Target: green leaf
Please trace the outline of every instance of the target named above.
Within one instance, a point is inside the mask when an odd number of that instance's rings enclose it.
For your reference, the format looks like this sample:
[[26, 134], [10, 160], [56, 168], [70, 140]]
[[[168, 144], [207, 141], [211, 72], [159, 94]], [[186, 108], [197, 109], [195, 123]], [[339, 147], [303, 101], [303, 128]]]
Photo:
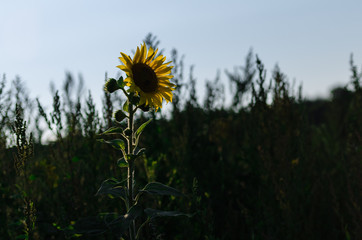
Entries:
[[141, 150], [140, 148], [136, 154], [137, 157], [139, 157], [147, 150], [145, 148], [141, 148]]
[[121, 187], [122, 182], [118, 182], [117, 180], [113, 179], [108, 179], [104, 181], [103, 182], [98, 190], [95, 196], [105, 194], [110, 195], [114, 197], [118, 197], [123, 199], [125, 202], [126, 198], [126, 190], [122, 185]]
[[165, 195], [182, 196], [183, 194], [179, 191], [178, 190], [168, 186], [161, 183], [155, 182], [150, 182], [152, 183], [148, 183], [140, 192], [146, 192], [150, 194]]
[[94, 217], [83, 218], [77, 221], [74, 225], [74, 231], [68, 231], [68, 234], [75, 234], [96, 235], [101, 234], [110, 231], [115, 235], [121, 235], [128, 231], [129, 227], [133, 220], [134, 220], [138, 217], [144, 213], [143, 208], [137, 205], [131, 207], [128, 212], [124, 215], [119, 215], [115, 213], [104, 213]]
[[137, 129], [136, 134], [136, 138], [138, 138], [144, 129], [152, 120], [152, 118], [150, 119], [146, 122], [144, 123]]
[[112, 226], [117, 226], [117, 230], [118, 229], [122, 232], [126, 232], [129, 228], [131, 223], [138, 217], [142, 215], [144, 211], [143, 208], [138, 205], [135, 205], [131, 207], [126, 214], [114, 220], [107, 225]]
[[34, 181], [36, 179], [36, 175], [32, 174], [29, 176], [29, 180]]
[[21, 234], [23, 235], [19, 235], [14, 239], [28, 239], [28, 235], [26, 234]]
[[148, 217], [149, 216], [150, 218], [163, 217], [174, 217], [183, 216], [192, 217], [192, 215], [176, 211], [165, 211], [148, 208], [147, 207], [144, 211]]
[[103, 139], [98, 139], [99, 142], [100, 140], [100, 142], [109, 144], [114, 148], [118, 150], [125, 150], [125, 144], [123, 140], [121, 139], [116, 139], [107, 141]]
[[72, 158], [72, 162], [76, 163], [77, 162], [80, 160], [79, 157], [75, 156]]
[[126, 103], [123, 104], [123, 110], [126, 112], [128, 112], [129, 106], [129, 101], [128, 100], [124, 102]]
[[124, 81], [123, 77], [121, 76], [117, 81], [118, 86], [121, 88], [125, 87], [126, 83]]
[[[132, 221], [136, 219], [138, 217], [142, 215], [143, 211], [144, 211], [142, 207], [138, 205], [135, 205], [131, 207], [127, 213], [127, 214], [124, 215], [124, 219], [128, 221]], [[129, 226], [128, 224], [127, 229]]]
[[121, 127], [112, 127], [108, 129], [104, 132], [99, 135], [117, 134], [121, 134], [123, 131], [123, 129]]
[[117, 165], [122, 168], [123, 167], [128, 167], [128, 164], [123, 157], [119, 159], [118, 158]]

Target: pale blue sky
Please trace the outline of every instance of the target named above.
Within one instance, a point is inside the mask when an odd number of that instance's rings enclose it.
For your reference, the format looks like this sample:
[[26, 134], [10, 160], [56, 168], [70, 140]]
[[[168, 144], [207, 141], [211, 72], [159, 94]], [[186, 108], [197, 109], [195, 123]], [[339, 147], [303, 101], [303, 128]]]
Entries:
[[185, 56], [186, 67], [194, 64], [198, 95], [202, 96], [206, 79], [214, 79], [217, 69], [221, 70], [221, 78], [226, 88], [226, 93], [229, 93], [229, 84], [224, 73], [225, 69], [232, 71], [234, 66], [242, 65], [250, 47], [257, 53], [265, 65], [269, 73], [277, 63], [289, 79], [303, 84], [303, 91], [306, 96], [326, 95], [334, 85], [347, 83], [350, 75], [348, 62], [350, 54], [354, 53], [356, 63], [361, 66], [362, 60], [362, 1], [291, 1], [274, 0], [234, 1], [191, 0], [181, 1], [132, 1], [110, 0], [102, 1], [80, 0], [64, 0], [10, 1], [0, 0], [0, 74], [6, 73], [8, 81], [18, 75], [25, 81], [32, 97], [39, 97], [41, 102], [48, 103], [51, 98], [49, 84], [52, 80], [60, 89], [65, 77], [65, 70], [76, 74], [81, 73], [85, 80], [86, 88], [91, 90], [96, 101], [100, 103], [105, 71], [111, 77], [116, 75], [119, 55], [120, 51], [131, 54], [131, 50], [136, 48], [150, 31], [162, 42], [160, 46], [166, 50], [166, 57], [174, 46]]

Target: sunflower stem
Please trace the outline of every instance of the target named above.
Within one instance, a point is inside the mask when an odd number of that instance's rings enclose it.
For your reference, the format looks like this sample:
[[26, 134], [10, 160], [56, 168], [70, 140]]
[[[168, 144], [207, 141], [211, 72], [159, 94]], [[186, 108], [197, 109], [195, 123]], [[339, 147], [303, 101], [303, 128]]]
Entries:
[[[129, 210], [134, 204], [133, 190], [134, 174], [134, 159], [129, 157], [128, 162], [128, 176], [127, 180], [128, 194], [128, 200]], [[133, 109], [133, 105], [129, 100], [129, 110], [128, 108], [129, 113], [128, 122], [128, 126], [130, 134], [127, 137], [127, 143], [128, 147], [127, 152], [128, 156], [132, 156], [130, 155], [133, 154], [133, 141], [134, 121], [134, 114], [136, 110], [137, 109]], [[129, 232], [130, 240], [134, 240], [135, 238], [135, 223], [133, 220], [129, 228]]]
[[123, 91], [127, 98], [129, 97], [129, 95], [123, 87], [120, 89]]

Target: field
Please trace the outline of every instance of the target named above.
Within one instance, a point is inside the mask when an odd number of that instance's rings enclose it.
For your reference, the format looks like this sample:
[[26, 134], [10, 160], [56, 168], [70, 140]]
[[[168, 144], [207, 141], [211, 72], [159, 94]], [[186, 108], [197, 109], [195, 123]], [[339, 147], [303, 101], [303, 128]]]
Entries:
[[[140, 232], [140, 239], [201, 239], [214, 240], [251, 239], [255, 240], [284, 239], [347, 239], [362, 239], [362, 91], [360, 83], [362, 74], [351, 58], [351, 76], [345, 86], [334, 89], [328, 99], [305, 99], [301, 90], [293, 86], [277, 66], [271, 74], [265, 71], [262, 61], [251, 52], [239, 70], [225, 73], [233, 91], [228, 91], [218, 76], [207, 82], [205, 98], [198, 100], [195, 87], [195, 75], [184, 76], [183, 59], [175, 49], [170, 55], [174, 65], [172, 81], [177, 85], [169, 112], [140, 112], [134, 117], [137, 126], [149, 119], [153, 119], [145, 129], [139, 143], [146, 151], [135, 163], [135, 189], [141, 189], [149, 182], [160, 182], [179, 190], [184, 195], [179, 197], [165, 195], [159, 196], [148, 195], [139, 204], [145, 207], [186, 213], [176, 217], [156, 217], [149, 219]], [[117, 166], [120, 152], [98, 141], [101, 133], [113, 126], [122, 125], [114, 120], [113, 111], [122, 108], [125, 98], [118, 94], [103, 93], [103, 106], [96, 106], [90, 93], [80, 96], [73, 90], [83, 86], [71, 74], [67, 74], [62, 89], [53, 92], [54, 98], [51, 109], [46, 110], [39, 101], [30, 98], [20, 79], [16, 79], [9, 84], [5, 76], [1, 82], [0, 101], [1, 108], [0, 123], [0, 239], [120, 239], [120, 232], [109, 227], [108, 231], [104, 231], [99, 224], [99, 217], [103, 212], [123, 214], [126, 210], [121, 200], [113, 196], [96, 194], [103, 181], [110, 178], [120, 181], [127, 178], [127, 169]], [[50, 130], [55, 138], [44, 142], [43, 134]], [[140, 215], [135, 224], [140, 225], [148, 216]], [[231, 105], [224, 105], [225, 96], [232, 96]], [[122, 237], [129, 239], [127, 232]]]

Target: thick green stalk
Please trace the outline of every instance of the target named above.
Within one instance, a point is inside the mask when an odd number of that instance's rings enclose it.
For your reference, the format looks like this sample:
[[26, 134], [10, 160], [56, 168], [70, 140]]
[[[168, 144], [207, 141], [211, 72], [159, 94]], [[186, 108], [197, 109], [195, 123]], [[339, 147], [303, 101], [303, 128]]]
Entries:
[[[129, 210], [134, 204], [133, 190], [134, 172], [134, 159], [132, 158], [128, 158], [128, 176], [127, 180], [128, 194], [128, 200]], [[130, 157], [133, 153], [133, 134], [134, 130], [133, 128], [134, 116], [134, 112], [133, 105], [130, 101], [129, 104], [129, 109], [128, 107], [129, 113], [128, 124], [129, 134], [127, 137], [128, 146], [127, 153]], [[136, 222], [132, 221], [130, 226], [129, 231], [130, 240], [134, 240], [135, 238], [135, 223]]]

